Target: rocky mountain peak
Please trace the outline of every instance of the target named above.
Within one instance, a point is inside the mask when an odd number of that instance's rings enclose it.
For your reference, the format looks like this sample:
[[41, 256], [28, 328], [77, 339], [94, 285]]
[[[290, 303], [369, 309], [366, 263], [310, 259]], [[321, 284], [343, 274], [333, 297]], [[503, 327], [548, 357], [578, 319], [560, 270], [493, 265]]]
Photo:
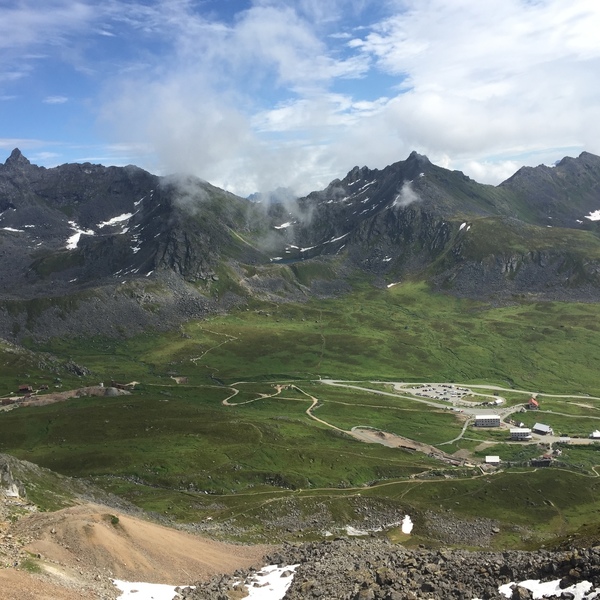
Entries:
[[410, 154], [407, 159], [407, 162], [417, 162], [424, 165], [427, 165], [432, 164], [431, 163], [427, 156], [425, 155], [420, 154], [413, 150]]
[[30, 161], [24, 156], [18, 148], [15, 148], [9, 157], [6, 161], [4, 165], [7, 168], [23, 168], [31, 165]]

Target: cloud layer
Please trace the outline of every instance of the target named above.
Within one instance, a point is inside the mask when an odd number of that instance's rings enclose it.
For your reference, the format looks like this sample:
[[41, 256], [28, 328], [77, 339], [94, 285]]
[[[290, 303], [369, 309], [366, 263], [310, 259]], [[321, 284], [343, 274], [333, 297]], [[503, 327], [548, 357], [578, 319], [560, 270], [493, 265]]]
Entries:
[[[122, 148], [139, 149], [128, 160], [162, 173], [188, 171], [242, 195], [288, 185], [301, 192], [319, 189], [357, 164], [378, 168], [404, 158], [414, 149], [438, 164], [460, 169], [480, 181], [498, 183], [522, 164], [548, 163], [583, 150], [600, 153], [600, 27], [600, 5], [594, 0], [391, 0], [383, 3], [372, 0], [259, 0], [233, 3], [240, 8], [225, 13], [225, 2], [109, 0], [98, 8], [85, 1], [53, 0], [51, 9], [35, 7], [24, 0], [11, 12], [0, 7], [0, 51], [6, 56], [25, 56], [0, 75], [0, 97], [12, 98], [11, 80], [35, 78], [36, 61], [60, 62], [94, 83], [85, 106], [97, 116], [104, 139]], [[40, 102], [74, 105], [72, 90], [47, 90]]]

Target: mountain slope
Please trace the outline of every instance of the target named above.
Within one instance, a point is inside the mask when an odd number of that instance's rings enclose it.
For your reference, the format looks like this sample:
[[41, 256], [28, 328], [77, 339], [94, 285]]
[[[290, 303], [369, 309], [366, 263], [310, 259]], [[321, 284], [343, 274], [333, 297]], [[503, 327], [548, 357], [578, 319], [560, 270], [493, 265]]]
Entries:
[[[48, 598], [68, 600], [96, 597], [117, 597], [117, 591], [112, 583], [113, 579], [171, 584], [186, 583], [258, 564], [268, 546], [244, 547], [206, 539], [152, 522], [145, 514], [117, 498], [81, 481], [71, 479], [8, 455], [0, 454], [0, 558], [7, 569], [0, 569], [0, 582], [3, 600], [22, 598]], [[41, 499], [44, 503], [39, 508], [35, 502]]]
[[348, 289], [348, 275], [373, 279], [381, 287], [409, 278], [425, 279], [447, 292], [479, 298], [532, 294], [540, 298], [595, 300], [600, 283], [600, 242], [594, 212], [600, 210], [600, 158], [587, 153], [563, 160], [555, 167], [524, 168], [499, 186], [481, 185], [460, 172], [443, 169], [417, 153], [382, 170], [355, 167], [343, 178], [303, 198], [277, 203], [250, 202], [190, 176], [158, 177], [132, 166], [122, 168], [88, 164], [70, 164], [48, 169], [32, 165], [16, 148], [0, 169], [0, 316], [0, 336], [18, 339], [33, 332], [37, 337], [79, 333], [120, 334], [156, 327], [170, 327], [184, 320], [245, 303], [251, 298], [301, 300], [314, 295], [334, 295]]
[[[600, 208], [600, 158], [585, 153], [577, 159], [564, 159], [554, 170], [544, 166], [523, 170], [498, 187], [479, 184], [459, 172], [446, 170], [431, 164], [426, 157], [412, 153], [407, 160], [387, 167], [381, 171], [355, 168], [342, 180], [336, 180], [321, 192], [315, 192], [298, 201], [299, 217], [291, 212], [279, 217], [287, 221], [280, 236], [287, 247], [281, 262], [302, 261], [319, 256], [342, 255], [353, 264], [390, 282], [406, 277], [425, 277], [447, 290], [476, 297], [530, 293], [556, 298], [596, 299], [600, 246], [596, 222], [584, 218]], [[545, 196], [547, 187], [538, 185], [538, 179], [552, 181], [552, 195]], [[547, 213], [557, 214], [560, 206], [560, 218], [550, 221]]]

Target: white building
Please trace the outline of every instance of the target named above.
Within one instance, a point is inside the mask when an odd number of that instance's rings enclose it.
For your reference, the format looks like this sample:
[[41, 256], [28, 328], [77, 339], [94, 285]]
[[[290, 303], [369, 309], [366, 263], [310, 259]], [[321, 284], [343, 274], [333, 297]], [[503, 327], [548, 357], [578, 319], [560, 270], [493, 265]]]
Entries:
[[600, 440], [600, 430], [594, 430], [589, 436], [589, 438], [597, 440]]
[[527, 428], [523, 428], [519, 427], [520, 428], [511, 428], [510, 431], [511, 440], [516, 440], [520, 441], [525, 440], [531, 440], [531, 429]]
[[500, 456], [490, 455], [485, 457], [485, 463], [488, 464], [495, 465], [499, 465], [500, 463]]
[[496, 415], [475, 415], [475, 427], [500, 427], [500, 416]]

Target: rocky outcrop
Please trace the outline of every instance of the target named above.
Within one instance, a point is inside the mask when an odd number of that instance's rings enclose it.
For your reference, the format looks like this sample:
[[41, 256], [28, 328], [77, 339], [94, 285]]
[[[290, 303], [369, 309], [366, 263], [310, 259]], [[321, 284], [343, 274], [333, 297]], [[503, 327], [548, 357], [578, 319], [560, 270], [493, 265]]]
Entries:
[[0, 493], [7, 497], [22, 498], [26, 498], [26, 492], [25, 487], [21, 482], [14, 478], [9, 460], [9, 458], [5, 455], [0, 454]]
[[[497, 590], [500, 585], [532, 579], [547, 581], [560, 580], [561, 590], [581, 581], [588, 581], [595, 587], [600, 587], [600, 547], [560, 552], [517, 552], [473, 552], [447, 549], [433, 550], [423, 548], [409, 549], [381, 540], [340, 540], [300, 545], [286, 545], [279, 551], [265, 557], [265, 564], [299, 565], [284, 600], [334, 599], [339, 600], [442, 600], [459, 599], [506, 600]], [[185, 600], [232, 600], [239, 597], [239, 583], [252, 577], [254, 571], [239, 571], [230, 577], [220, 577], [193, 590], [185, 589], [180, 593]], [[529, 591], [514, 585], [512, 598], [525, 600], [532, 597]], [[558, 598], [572, 598], [569, 592], [563, 592]]]

